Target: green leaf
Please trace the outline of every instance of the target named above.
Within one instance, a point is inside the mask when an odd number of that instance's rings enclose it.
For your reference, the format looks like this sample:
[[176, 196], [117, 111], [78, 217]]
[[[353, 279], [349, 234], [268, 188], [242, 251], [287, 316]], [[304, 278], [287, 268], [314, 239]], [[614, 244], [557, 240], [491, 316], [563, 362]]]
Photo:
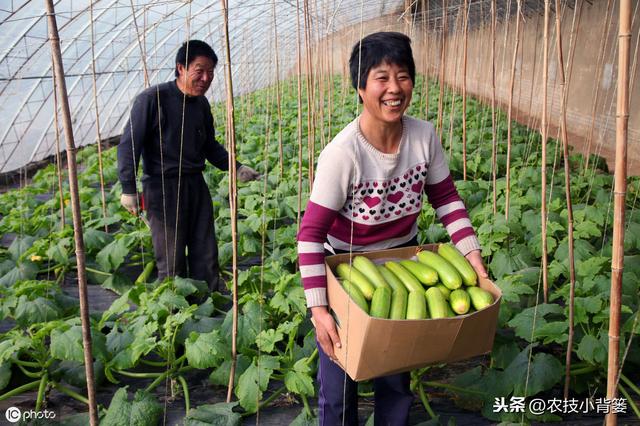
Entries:
[[176, 293], [171, 290], [167, 290], [161, 293], [159, 300], [159, 303], [163, 305], [170, 311], [175, 309], [188, 308], [189, 304], [184, 297]]
[[38, 266], [34, 263], [28, 260], [23, 260], [18, 263], [10, 270], [0, 278], [0, 286], [9, 287], [13, 285], [19, 281], [26, 280], [31, 280], [35, 279], [39, 270]]
[[13, 365], [9, 362], [4, 362], [0, 363], [0, 390], [4, 389], [9, 383], [9, 382], [11, 378], [11, 365]]
[[256, 412], [259, 403], [262, 399], [262, 394], [266, 389], [273, 371], [279, 367], [279, 362], [277, 357], [273, 356], [261, 356], [254, 361], [244, 373], [240, 376], [236, 387], [235, 392], [239, 399], [240, 405], [249, 412]]
[[[507, 302], [518, 303], [520, 302], [520, 295], [526, 295], [535, 294], [535, 290], [530, 285], [523, 282], [522, 275], [516, 274], [505, 276], [501, 279], [496, 280], [496, 284], [502, 291], [502, 299]], [[538, 271], [540, 270], [537, 268], [530, 268]]]
[[270, 353], [274, 351], [276, 343], [282, 341], [284, 337], [282, 333], [278, 331], [273, 329], [264, 330], [257, 335], [256, 340], [256, 344], [261, 351], [265, 353]]
[[[574, 302], [574, 318], [575, 324], [588, 324], [590, 319], [591, 314], [595, 314], [600, 313], [603, 307], [603, 301], [601, 295], [593, 295], [595, 296], [583, 297], [575, 297]], [[567, 312], [568, 314], [568, 307]]]
[[543, 304], [525, 309], [513, 317], [507, 324], [514, 329], [517, 336], [526, 340], [527, 341], [531, 341], [532, 336], [534, 329], [538, 329], [543, 326], [546, 322], [545, 316], [549, 314], [559, 314], [563, 313], [563, 308], [555, 304]]
[[295, 363], [293, 369], [286, 372], [284, 381], [287, 389], [291, 392], [301, 395], [310, 396], [314, 396], [314, 386], [312, 378], [310, 376], [310, 368], [307, 363], [307, 359], [303, 358]]
[[21, 236], [17, 237], [11, 244], [7, 250], [13, 260], [17, 262], [21, 259], [19, 258], [32, 247], [37, 238], [29, 235]]
[[581, 359], [595, 365], [600, 365], [606, 361], [607, 354], [608, 352], [606, 347], [602, 343], [602, 342], [592, 335], [586, 333], [579, 344], [576, 353], [580, 359]]
[[122, 264], [129, 253], [129, 249], [127, 246], [127, 242], [125, 238], [121, 238], [111, 242], [101, 250], [96, 256], [96, 260], [101, 267], [103, 271], [110, 272], [114, 271]]
[[117, 317], [121, 314], [128, 311], [130, 307], [129, 302], [129, 291], [127, 291], [114, 301], [111, 305], [107, 310], [103, 312], [101, 319], [98, 326], [98, 329], [102, 329], [107, 321], [113, 317]]
[[[514, 341], [510, 341], [502, 344], [494, 343], [494, 347], [491, 354], [494, 368], [503, 369], [507, 367], [520, 352], [520, 348]], [[464, 386], [472, 384], [473, 383], [468, 383]]]
[[132, 401], [129, 402], [127, 388], [126, 386], [117, 390], [112, 399], [110, 405], [104, 418], [100, 424], [102, 426], [120, 426], [124, 425], [135, 426], [150, 426], [158, 424], [163, 408], [152, 395], [142, 390], [138, 390], [135, 394]]
[[106, 289], [114, 291], [117, 294], [122, 295], [128, 292], [132, 287], [133, 283], [131, 279], [124, 275], [118, 272], [113, 272], [110, 277], [109, 277], [102, 283], [102, 287]]
[[[64, 327], [54, 329], [51, 333], [51, 345], [50, 343], [51, 356], [56, 359], [76, 361], [81, 363], [84, 362], [84, 348], [82, 336], [82, 328], [78, 325], [74, 325], [65, 330]], [[94, 357], [103, 360], [107, 360], [106, 337], [101, 333], [91, 329], [92, 351]]]
[[59, 264], [67, 264], [69, 260], [69, 254], [71, 246], [71, 238], [63, 238], [58, 241], [57, 244], [53, 245], [48, 249], [46, 253], [48, 258], [53, 260]]
[[175, 287], [175, 291], [177, 294], [185, 297], [194, 293], [203, 294], [207, 293], [208, 286], [206, 282], [182, 277], [176, 276], [174, 280]]
[[[213, 385], [224, 386], [228, 386], [231, 366], [231, 360], [229, 355], [223, 363], [210, 374], [209, 379]], [[244, 354], [240, 353], [237, 358], [236, 368], [234, 376], [234, 383], [238, 383], [238, 379], [247, 369], [251, 364], [251, 360]]]
[[50, 321], [58, 319], [62, 317], [62, 310], [51, 300], [42, 297], [38, 297], [33, 300], [29, 300], [25, 294], [19, 297], [17, 305], [14, 311], [14, 318], [19, 325], [26, 326], [37, 323]]
[[600, 237], [602, 234], [602, 232], [598, 225], [590, 221], [586, 221], [579, 223], [575, 226], [574, 231], [574, 238], [584, 239], [588, 240], [592, 237]]
[[184, 420], [184, 426], [240, 426], [242, 418], [240, 414], [232, 410], [237, 407], [238, 403], [234, 402], [235, 403], [222, 403], [201, 405], [196, 408], [191, 410], [189, 414]]
[[303, 408], [300, 413], [288, 426], [319, 426], [319, 420], [317, 416], [317, 409], [313, 409], [315, 416], [309, 417], [307, 410]]
[[504, 371], [505, 376], [510, 378], [510, 380], [513, 385], [513, 396], [532, 396], [546, 390], [550, 389], [563, 378], [564, 366], [554, 356], [544, 353], [536, 353], [531, 359], [531, 363], [529, 363], [529, 346], [520, 353]]
[[[135, 330], [132, 342], [122, 350], [114, 354], [113, 358], [109, 361], [108, 365], [118, 369], [125, 369], [134, 367], [142, 356], [146, 355], [158, 345], [156, 334], [158, 327], [157, 322], [151, 322], [140, 327]], [[114, 339], [111, 342], [113, 347], [119, 342]], [[122, 339], [130, 338], [125, 334]]]
[[192, 332], [189, 337], [185, 342], [185, 352], [189, 365], [198, 369], [204, 369], [213, 367], [217, 365], [220, 359], [226, 352], [225, 348], [226, 342], [220, 336], [219, 330], [215, 330], [209, 333], [198, 333]]
[[554, 342], [560, 344], [562, 344], [568, 340], [568, 321], [555, 321], [544, 324], [535, 330], [535, 340], [542, 340], [544, 344], [549, 344]]
[[88, 252], [94, 252], [98, 251], [102, 249], [108, 245], [113, 241], [113, 236], [106, 232], [95, 229], [87, 229], [84, 233], [84, 239], [85, 247]]

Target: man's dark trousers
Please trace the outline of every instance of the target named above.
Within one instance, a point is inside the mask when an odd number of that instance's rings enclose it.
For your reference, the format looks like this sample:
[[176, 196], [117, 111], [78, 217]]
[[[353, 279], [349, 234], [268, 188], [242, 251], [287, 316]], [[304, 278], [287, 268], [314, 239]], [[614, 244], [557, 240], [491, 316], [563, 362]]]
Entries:
[[144, 176], [142, 180], [144, 198], [158, 270], [158, 278], [162, 280], [167, 277], [179, 276], [206, 281], [211, 291], [219, 290], [219, 272], [217, 244], [215, 234], [211, 197], [202, 173], [192, 173], [179, 177]]

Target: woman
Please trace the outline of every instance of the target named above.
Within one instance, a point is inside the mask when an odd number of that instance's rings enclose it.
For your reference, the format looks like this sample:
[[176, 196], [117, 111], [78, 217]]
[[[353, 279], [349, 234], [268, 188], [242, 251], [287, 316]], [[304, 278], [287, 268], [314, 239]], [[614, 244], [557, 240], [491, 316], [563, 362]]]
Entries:
[[[415, 80], [415, 67], [409, 38], [401, 33], [381, 32], [367, 36], [354, 46], [350, 59], [350, 72], [353, 87], [357, 90], [363, 109], [361, 115], [344, 128], [324, 149], [319, 157], [314, 184], [298, 236], [299, 263], [308, 307], [313, 317], [320, 356], [318, 373], [320, 425], [337, 425], [344, 424], [357, 425], [357, 386], [334, 361], [334, 346], [341, 347], [333, 317], [328, 313], [324, 253], [356, 252], [417, 245], [417, 221], [425, 194], [456, 246], [466, 257], [480, 276], [487, 277], [480, 253], [480, 246], [463, 203], [456, 190], [434, 129], [430, 123], [403, 115], [410, 103]], [[409, 372], [374, 379], [375, 403], [375, 425], [406, 425], [413, 395], [409, 388]]]

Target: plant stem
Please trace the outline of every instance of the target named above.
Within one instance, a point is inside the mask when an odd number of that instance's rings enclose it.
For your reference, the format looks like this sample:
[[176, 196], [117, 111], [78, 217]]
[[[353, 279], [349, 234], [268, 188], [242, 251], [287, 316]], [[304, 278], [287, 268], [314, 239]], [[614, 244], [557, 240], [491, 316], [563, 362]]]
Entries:
[[640, 418], [640, 409], [638, 408], [633, 400], [630, 395], [622, 385], [621, 383], [618, 383], [618, 388], [620, 391], [625, 397], [628, 403], [638, 418]]
[[87, 405], [89, 405], [89, 401], [87, 398], [80, 394], [73, 391], [58, 383], [54, 382], [52, 382], [52, 386], [59, 391]]
[[481, 391], [470, 389], [462, 388], [452, 385], [445, 383], [436, 382], [430, 381], [425, 382], [426, 386], [437, 387], [447, 389], [456, 392], [466, 393], [478, 395], [485, 395], [485, 393]]
[[88, 267], [85, 267], [86, 271], [89, 272], [100, 275], [106, 276], [110, 276], [113, 274], [111, 273], [105, 272], [103, 271]]
[[153, 361], [142, 359], [140, 359], [140, 362], [147, 365], [157, 367], [166, 367], [166, 365], [169, 364], [165, 361]]
[[425, 409], [431, 418], [434, 419], [437, 417], [430, 406], [427, 396], [424, 390], [422, 382], [419, 382], [417, 386], [418, 393], [421, 400], [425, 408]]
[[40, 384], [40, 380], [38, 380], [21, 386], [14, 389], [4, 394], [0, 395], [0, 401], [4, 400], [30, 390], [37, 388]]
[[144, 372], [139, 373], [131, 372], [124, 370], [114, 370], [115, 373], [128, 377], [135, 378], [157, 378], [167, 373], [165, 372], [161, 373], [161, 372]]
[[640, 388], [638, 388], [629, 378], [622, 374], [620, 374], [620, 378], [638, 395], [640, 396]]
[[18, 359], [14, 357], [15, 358], [11, 358], [11, 362], [15, 364], [33, 368], [41, 368], [41, 365], [37, 362], [26, 361]]
[[188, 386], [183, 376], [179, 375], [177, 379], [179, 381], [182, 386], [184, 395], [185, 403], [185, 415], [188, 415], [190, 410], [190, 398], [189, 393]]
[[310, 408], [308, 400], [306, 396], [301, 394], [300, 396], [303, 402], [305, 411], [306, 412], [308, 417], [312, 419], [313, 415], [311, 408]]
[[318, 349], [316, 348], [313, 353], [309, 356], [306, 362], [307, 365], [309, 365], [313, 362], [315, 361], [315, 360], [318, 356]]
[[16, 364], [21, 371], [28, 377], [35, 379], [39, 379], [42, 377], [42, 373], [31, 372], [21, 365], [20, 364]]
[[163, 373], [155, 379], [152, 383], [148, 385], [145, 389], [146, 392], [150, 392], [157, 386], [169, 375], [170, 371], [166, 371], [168, 372]]
[[578, 368], [570, 370], [570, 375], [574, 376], [577, 375], [587, 374], [594, 371], [598, 370], [598, 368], [594, 366], [588, 366], [586, 367]]
[[48, 373], [45, 371], [41, 378], [39, 385], [38, 391], [35, 408], [35, 411], [40, 411], [46, 388], [48, 381]]
[[374, 392], [358, 392], [358, 396], [361, 397], [366, 397], [364, 398], [372, 397], [374, 396]]

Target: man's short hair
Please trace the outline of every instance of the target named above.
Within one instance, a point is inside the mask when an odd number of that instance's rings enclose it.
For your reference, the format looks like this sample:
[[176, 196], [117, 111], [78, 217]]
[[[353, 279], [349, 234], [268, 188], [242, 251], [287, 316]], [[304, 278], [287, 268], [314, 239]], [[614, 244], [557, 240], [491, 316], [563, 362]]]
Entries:
[[367, 80], [370, 70], [384, 62], [406, 67], [410, 75], [411, 80], [415, 85], [415, 63], [413, 57], [411, 46], [411, 39], [404, 34], [397, 32], [379, 32], [368, 35], [354, 45], [349, 62], [351, 82], [354, 89], [365, 89]]
[[[176, 64], [181, 64], [186, 67], [190, 64], [199, 56], [203, 56], [212, 60], [214, 68], [217, 64], [218, 58], [211, 46], [205, 42], [200, 40], [190, 40], [185, 42], [184, 42], [177, 52], [175, 62]], [[175, 77], [180, 77], [176, 66], [175, 73]], [[186, 58], [188, 53], [188, 59]]]

